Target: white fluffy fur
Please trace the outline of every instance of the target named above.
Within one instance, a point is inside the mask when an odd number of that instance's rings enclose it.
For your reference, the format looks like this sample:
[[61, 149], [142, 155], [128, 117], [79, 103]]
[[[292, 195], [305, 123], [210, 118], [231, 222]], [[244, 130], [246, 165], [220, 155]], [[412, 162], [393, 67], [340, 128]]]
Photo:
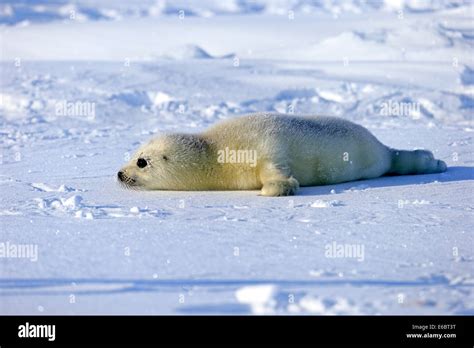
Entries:
[[[124, 183], [128, 186], [146, 189], [167, 190], [244, 190], [261, 189], [262, 195], [271, 196], [293, 195], [300, 186], [308, 186], [330, 184], [377, 177], [387, 174], [412, 174], [441, 172], [447, 169], [444, 162], [435, 160], [429, 151], [402, 151], [390, 149], [381, 143], [365, 128], [343, 119], [334, 117], [298, 116], [291, 116], [267, 113], [249, 115], [224, 121], [199, 134], [175, 134], [165, 135], [153, 140], [139, 149], [129, 163], [121, 170], [125, 176]], [[257, 166], [252, 166], [247, 163], [219, 163], [217, 153], [227, 147], [228, 149], [257, 151]], [[144, 168], [137, 168], [137, 158], [145, 158], [149, 164]]]

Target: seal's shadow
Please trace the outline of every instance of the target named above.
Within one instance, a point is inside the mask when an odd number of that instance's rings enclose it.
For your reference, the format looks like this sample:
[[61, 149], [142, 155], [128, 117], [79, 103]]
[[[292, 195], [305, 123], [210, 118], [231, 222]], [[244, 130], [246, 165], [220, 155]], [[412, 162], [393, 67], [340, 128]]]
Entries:
[[337, 193], [354, 187], [361, 186], [364, 188], [379, 188], [397, 186], [403, 186], [425, 184], [436, 182], [446, 182], [469, 181], [474, 180], [474, 167], [457, 166], [459, 167], [448, 167], [447, 171], [443, 173], [437, 174], [411, 175], [397, 176], [385, 176], [373, 179], [365, 180], [353, 181], [345, 183], [321, 186], [303, 187], [298, 191], [298, 195], [308, 196], [311, 195], [322, 195], [327, 194], [334, 189]]

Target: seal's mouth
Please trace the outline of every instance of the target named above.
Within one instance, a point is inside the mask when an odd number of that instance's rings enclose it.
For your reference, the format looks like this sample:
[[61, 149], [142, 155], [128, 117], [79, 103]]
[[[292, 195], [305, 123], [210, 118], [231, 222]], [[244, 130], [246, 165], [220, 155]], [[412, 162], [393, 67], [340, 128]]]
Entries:
[[123, 171], [119, 171], [117, 174], [118, 181], [121, 186], [125, 188], [136, 188], [137, 186], [137, 184], [136, 180], [126, 175]]

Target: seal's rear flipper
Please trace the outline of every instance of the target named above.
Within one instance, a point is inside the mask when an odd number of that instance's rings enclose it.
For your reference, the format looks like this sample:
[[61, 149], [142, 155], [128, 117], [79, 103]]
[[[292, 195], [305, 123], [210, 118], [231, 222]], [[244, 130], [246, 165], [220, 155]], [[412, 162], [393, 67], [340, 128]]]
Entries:
[[390, 169], [388, 174], [402, 175], [415, 174], [426, 174], [446, 172], [447, 166], [445, 162], [434, 158], [433, 154], [429, 151], [423, 150], [418, 150], [412, 151], [391, 149], [392, 160]]

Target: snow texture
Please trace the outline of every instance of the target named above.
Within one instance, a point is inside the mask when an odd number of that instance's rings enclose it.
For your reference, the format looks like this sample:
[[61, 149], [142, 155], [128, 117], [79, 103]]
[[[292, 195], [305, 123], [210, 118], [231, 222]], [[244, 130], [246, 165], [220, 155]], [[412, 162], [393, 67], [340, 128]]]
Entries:
[[[473, 168], [474, 46], [473, 4], [469, 1], [406, 0], [354, 1], [120, 1], [61, 0], [53, 1], [5, 1], [0, 4], [1, 61], [0, 98], [1, 165], [0, 182], [0, 314], [474, 314]], [[140, 144], [163, 132], [198, 132], [220, 120], [256, 111], [340, 116], [364, 125], [388, 146], [403, 149], [427, 148], [450, 166], [443, 174], [391, 177], [327, 186], [302, 188], [296, 197], [263, 198], [255, 192], [149, 192], [124, 190], [115, 183], [116, 172]]]

